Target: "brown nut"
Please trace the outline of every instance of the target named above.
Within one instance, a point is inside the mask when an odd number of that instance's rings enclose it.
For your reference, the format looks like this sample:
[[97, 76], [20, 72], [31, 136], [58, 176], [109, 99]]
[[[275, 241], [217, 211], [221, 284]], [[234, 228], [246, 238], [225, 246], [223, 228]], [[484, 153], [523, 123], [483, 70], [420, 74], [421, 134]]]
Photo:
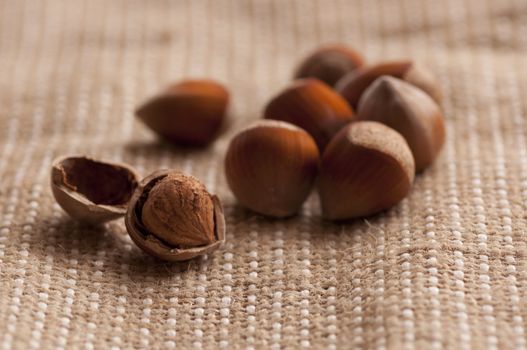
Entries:
[[211, 142], [217, 134], [225, 118], [229, 97], [229, 93], [223, 85], [211, 80], [188, 80], [173, 85], [149, 100], [137, 109], [136, 114], [147, 126], [161, 136], [176, 144], [186, 146], [203, 146]]
[[128, 233], [137, 246], [150, 255], [168, 261], [179, 261], [188, 260], [197, 256], [207, 254], [219, 248], [225, 240], [225, 221], [221, 203], [217, 197], [209, 193], [201, 182], [192, 176], [186, 175], [174, 170], [162, 170], [154, 173], [142, 180], [134, 193], [129, 205], [125, 220]]
[[346, 75], [336, 84], [335, 88], [348, 102], [353, 108], [357, 108], [362, 94], [368, 87], [372, 83], [381, 76], [386, 75], [392, 76], [403, 80], [421, 89], [431, 96], [438, 104], [441, 103], [442, 95], [439, 84], [433, 75], [425, 68], [409, 60], [403, 60], [401, 61], [392, 61], [380, 63], [375, 65], [362, 67]]
[[138, 183], [138, 176], [132, 168], [124, 164], [97, 160], [83, 156], [60, 157], [53, 161], [51, 171], [51, 186], [53, 194], [57, 202], [71, 217], [90, 224], [98, 224], [121, 217], [126, 213], [127, 206]]
[[431, 97], [416, 87], [401, 80], [392, 77], [384, 76], [375, 81], [364, 93], [361, 98], [357, 115], [359, 120], [367, 120], [380, 122], [398, 131], [406, 140], [413, 154], [417, 172], [422, 171], [435, 160], [445, 141], [445, 128], [443, 115], [439, 107]]
[[315, 140], [321, 152], [334, 134], [353, 119], [354, 115], [350, 107], [343, 98], [324, 83], [316, 79], [302, 79], [295, 82], [271, 100], [267, 105], [264, 112], [264, 117], [268, 119], [280, 120], [291, 123], [300, 127], [307, 131]]
[[318, 188], [324, 218], [332, 220], [343, 220], [370, 215], [389, 208], [401, 201], [409, 193], [414, 177], [414, 161], [410, 150], [404, 138], [396, 131], [380, 123], [367, 121], [360, 121], [351, 124], [340, 131], [328, 145], [322, 157], [318, 184]]
[[298, 67], [294, 76], [295, 79], [306, 78], [315, 78], [320, 80], [331, 86], [332, 86], [341, 78], [348, 73], [356, 69], [364, 64], [364, 59], [358, 52], [346, 46], [337, 44], [327, 46], [320, 48], [308, 56]]
[[271, 120], [260, 120], [236, 135], [230, 143], [225, 160], [225, 170], [228, 183], [234, 195], [242, 205], [260, 214], [275, 217], [287, 217], [297, 213], [310, 192], [317, 173], [319, 158], [319, 151], [313, 138], [305, 131], [289, 123]]

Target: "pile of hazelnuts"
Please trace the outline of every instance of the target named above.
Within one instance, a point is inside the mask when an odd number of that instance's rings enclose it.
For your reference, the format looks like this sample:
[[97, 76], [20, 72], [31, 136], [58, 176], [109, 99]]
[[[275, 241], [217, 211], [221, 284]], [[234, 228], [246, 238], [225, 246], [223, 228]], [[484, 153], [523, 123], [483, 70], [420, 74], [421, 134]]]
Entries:
[[432, 163], [437, 156], [445, 140], [444, 118], [438, 103], [441, 99], [440, 89], [432, 74], [412, 61], [393, 61], [367, 66], [359, 53], [350, 48], [339, 45], [321, 48], [305, 59], [297, 69], [294, 81], [270, 100], [264, 110], [263, 119], [241, 131], [231, 141], [225, 160], [225, 171], [229, 186], [240, 203], [258, 213], [279, 218], [292, 216], [298, 212], [315, 185], [318, 192], [324, 218], [331, 220], [344, 220], [371, 215], [391, 207], [401, 201], [409, 192], [416, 172], [421, 172]]
[[[239, 131], [230, 142], [225, 158], [225, 173], [230, 189], [241, 205], [259, 214], [270, 217], [284, 218], [296, 215], [315, 186], [318, 192], [324, 218], [337, 221], [372, 215], [396, 205], [409, 193], [416, 173], [424, 170], [435, 160], [445, 140], [444, 119], [440, 108], [441, 92], [433, 75], [413, 61], [391, 61], [367, 66], [361, 55], [349, 47], [335, 45], [321, 48], [306, 58], [299, 66], [291, 83], [269, 101], [263, 110], [263, 118]], [[175, 170], [159, 170], [141, 180], [135, 170], [128, 165], [78, 156], [66, 156], [54, 161], [51, 172], [52, 191], [57, 201], [73, 218], [92, 224], [99, 224], [124, 216], [128, 234], [137, 245], [149, 254], [168, 261], [186, 260], [216, 250], [225, 241], [225, 221], [220, 199], [209, 193], [198, 179]], [[211, 80], [186, 80], [170, 86], [148, 100], [137, 109], [136, 114], [148, 127], [165, 139], [179, 145], [196, 147], [209, 145], [217, 136], [227, 115], [229, 92], [223, 85]]]

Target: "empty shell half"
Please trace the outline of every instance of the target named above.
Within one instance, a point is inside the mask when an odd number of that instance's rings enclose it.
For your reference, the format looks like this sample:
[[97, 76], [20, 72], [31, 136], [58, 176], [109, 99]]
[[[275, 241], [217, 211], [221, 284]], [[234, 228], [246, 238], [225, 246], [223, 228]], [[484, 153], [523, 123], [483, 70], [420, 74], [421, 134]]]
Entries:
[[67, 156], [58, 158], [52, 163], [51, 174], [51, 186], [53, 194], [58, 204], [73, 218], [91, 224], [100, 224], [124, 216], [133, 193], [138, 184], [138, 176], [134, 169], [124, 164], [98, 160], [84, 156]]

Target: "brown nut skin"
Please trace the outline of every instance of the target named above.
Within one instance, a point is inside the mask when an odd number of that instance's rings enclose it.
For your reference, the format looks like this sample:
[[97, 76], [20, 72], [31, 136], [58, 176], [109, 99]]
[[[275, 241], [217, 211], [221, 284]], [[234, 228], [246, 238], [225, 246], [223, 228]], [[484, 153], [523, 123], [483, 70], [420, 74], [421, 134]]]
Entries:
[[362, 67], [346, 75], [335, 85], [335, 89], [344, 97], [353, 108], [357, 109], [361, 95], [375, 80], [381, 76], [386, 75], [392, 76], [403, 80], [421, 89], [431, 96], [440, 105], [442, 98], [442, 93], [439, 84], [433, 75], [425, 68], [409, 60], [402, 60], [400, 61], [393, 61], [383, 62], [375, 65]]
[[362, 95], [357, 116], [359, 120], [367, 120], [380, 122], [398, 131], [406, 140], [413, 154], [417, 173], [422, 171], [434, 161], [441, 149], [445, 140], [445, 130], [444, 119], [440, 108], [430, 96], [414, 86], [399, 79], [387, 76], [383, 76], [375, 81]]
[[261, 120], [238, 133], [231, 141], [225, 159], [225, 173], [230, 188], [240, 204], [262, 215], [280, 218], [292, 216], [298, 212], [310, 192], [317, 174], [319, 159], [319, 151], [313, 138], [305, 131], [289, 123], [271, 120]]
[[211, 80], [186, 80], [170, 86], [160, 93], [147, 101], [136, 110], [136, 115], [151, 129], [164, 138], [178, 145], [195, 147], [204, 146], [211, 142], [217, 135], [225, 118], [229, 99], [229, 93], [223, 85]]
[[270, 119], [281, 120], [296, 125], [305, 130], [314, 138], [321, 152], [333, 136], [336, 133], [345, 125], [352, 121], [354, 117], [353, 111], [342, 97], [334, 91], [326, 84], [316, 79], [302, 79], [294, 82], [287, 88], [273, 98], [267, 105], [264, 112], [264, 118]]
[[364, 60], [361, 54], [353, 49], [343, 45], [337, 44], [322, 47], [312, 53], [301, 62], [296, 71], [294, 77], [295, 79], [308, 78], [315, 78], [320, 80], [331, 86], [332, 86], [341, 78], [348, 73], [364, 65]]
[[[168, 261], [183, 261], [216, 251], [225, 241], [225, 221], [221, 202], [216, 196], [208, 193], [205, 188], [197, 179], [174, 170], [163, 170], [155, 172], [141, 181], [132, 198], [125, 217], [125, 222], [128, 233], [137, 246], [147, 253], [157, 258]], [[144, 209], [150, 207], [146, 213]], [[157, 193], [155, 188], [159, 185]]]
[[323, 215], [326, 219], [335, 220], [345, 220], [370, 215], [392, 207], [403, 199], [410, 191], [415, 171], [413, 158], [410, 150], [404, 138], [394, 130], [380, 123], [367, 121], [359, 121], [351, 124], [340, 131], [328, 145], [322, 157], [318, 185]]
[[51, 186], [52, 192], [58, 204], [73, 218], [86, 223], [96, 225], [124, 216], [129, 201], [139, 181], [138, 176], [134, 169], [124, 164], [94, 159], [84, 156], [67, 156], [55, 159], [52, 164], [51, 171]]

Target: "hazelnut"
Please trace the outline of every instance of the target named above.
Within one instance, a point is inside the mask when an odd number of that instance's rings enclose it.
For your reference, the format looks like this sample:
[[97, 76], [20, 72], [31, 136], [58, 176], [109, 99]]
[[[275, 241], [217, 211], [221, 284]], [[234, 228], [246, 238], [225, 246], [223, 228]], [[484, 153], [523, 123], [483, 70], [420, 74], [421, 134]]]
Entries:
[[380, 123], [367, 121], [361, 121], [350, 124], [340, 131], [328, 145], [322, 156], [318, 184], [318, 188], [324, 218], [332, 220], [343, 220], [370, 215], [389, 208], [401, 201], [409, 193], [414, 177], [414, 161], [410, 150], [404, 138], [396, 131]]
[[204, 185], [195, 178], [173, 170], [162, 170], [154, 173], [141, 181], [131, 199], [125, 219], [127, 230], [131, 238], [141, 249], [155, 257], [169, 261], [178, 261], [187, 260], [216, 250], [224, 242], [225, 230], [225, 224], [223, 210], [219, 199], [207, 191]]
[[356, 51], [346, 46], [337, 44], [323, 47], [315, 51], [302, 61], [295, 73], [295, 79], [304, 78], [316, 78], [332, 86], [341, 78], [348, 73], [363, 65], [364, 61], [363, 57]]
[[127, 206], [138, 183], [138, 177], [135, 171], [127, 165], [106, 161], [95, 160], [84, 156], [69, 156], [59, 158], [53, 161], [51, 169], [51, 184], [52, 192], [57, 202], [71, 217], [90, 224], [98, 224], [124, 216]]
[[376, 80], [364, 93], [361, 98], [357, 115], [359, 120], [367, 120], [380, 122], [398, 131], [406, 140], [414, 156], [416, 171], [422, 171], [434, 161], [443, 145], [445, 138], [445, 128], [443, 115], [439, 107], [431, 97], [416, 87], [401, 80], [391, 77], [385, 76]]
[[261, 120], [238, 133], [231, 141], [225, 159], [225, 170], [228, 183], [234, 195], [242, 205], [260, 214], [275, 217], [287, 217], [297, 213], [310, 192], [317, 173], [319, 158], [319, 151], [313, 138], [305, 131], [289, 123], [271, 120]]
[[264, 117], [268, 119], [273, 119], [280, 120], [294, 124], [306, 130], [315, 140], [320, 150], [323, 150], [326, 145], [337, 131], [352, 120], [354, 116], [352, 110], [343, 98], [324, 83], [316, 79], [302, 79], [295, 82], [272, 99], [267, 105], [264, 112]]
[[441, 103], [442, 95], [439, 85], [432, 73], [425, 68], [411, 61], [405, 60], [401, 61], [393, 61], [380, 63], [375, 65], [362, 67], [346, 75], [336, 84], [335, 88], [348, 102], [353, 108], [357, 108], [362, 94], [368, 87], [374, 81], [382, 75], [389, 75], [403, 80], [421, 89], [431, 96], [437, 103]]
[[136, 114], [147, 126], [161, 136], [176, 144], [186, 146], [202, 146], [211, 142], [218, 132], [225, 118], [229, 98], [229, 94], [225, 87], [218, 83], [210, 80], [187, 80], [168, 87], [163, 91], [146, 102], [136, 110]]

